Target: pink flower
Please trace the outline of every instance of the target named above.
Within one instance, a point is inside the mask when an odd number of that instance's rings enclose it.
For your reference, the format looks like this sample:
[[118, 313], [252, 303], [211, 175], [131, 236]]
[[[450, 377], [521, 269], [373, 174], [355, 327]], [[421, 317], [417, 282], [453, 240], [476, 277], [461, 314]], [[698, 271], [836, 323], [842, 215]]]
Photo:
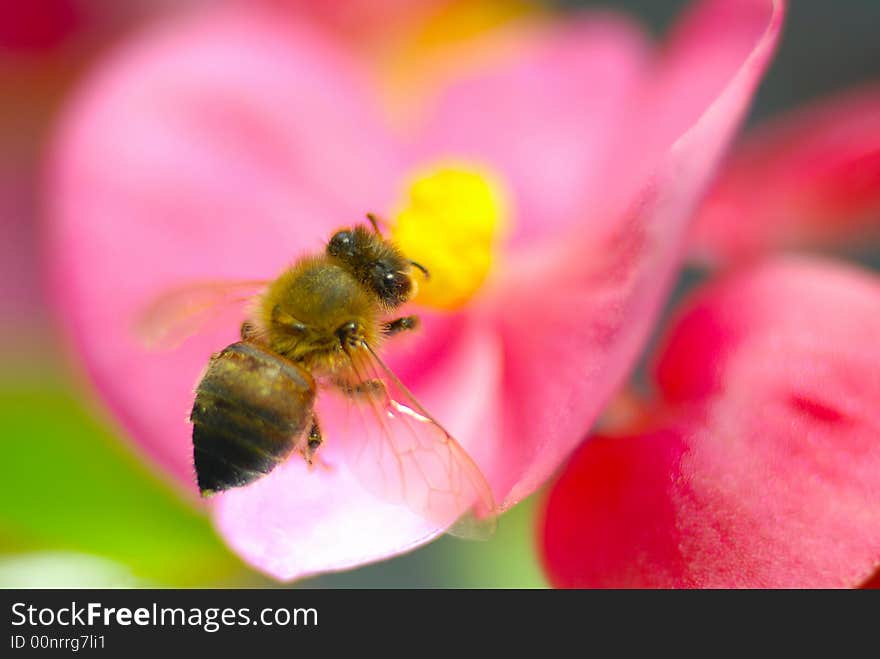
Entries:
[[880, 279], [856, 269], [808, 259], [780, 258], [730, 275], [701, 289], [683, 308], [668, 334], [653, 370], [657, 394], [639, 417], [611, 436], [594, 437], [581, 446], [550, 493], [541, 527], [543, 558], [551, 582], [563, 587], [851, 587], [864, 583], [880, 564], [880, 353]]
[[772, 120], [752, 133], [736, 148], [706, 201], [693, 231], [692, 247], [703, 262], [723, 263], [746, 259], [773, 249], [805, 247], [845, 247], [864, 243], [865, 239], [880, 237], [877, 220], [880, 215], [880, 84], [847, 92]]
[[[517, 23], [486, 40], [472, 67], [431, 93], [431, 101], [411, 109], [408, 125], [393, 124], [382, 112], [369, 73], [343, 47], [307, 26], [257, 9], [218, 12], [165, 28], [129, 45], [86, 86], [62, 123], [52, 162], [50, 247], [56, 307], [98, 390], [144, 453], [193, 491], [191, 428], [185, 419], [194, 385], [210, 354], [238, 338], [235, 317], [168, 354], [146, 353], [137, 343], [130, 324], [151, 298], [168, 287], [203, 278], [272, 278], [299, 255], [320, 250], [334, 229], [358, 222], [366, 210], [397, 215], [396, 237], [409, 254], [432, 269], [431, 285], [423, 285], [423, 333], [384, 352], [391, 365], [429, 411], [449, 428], [483, 471], [502, 510], [532, 493], [567, 457], [631, 368], [676, 270], [687, 224], [771, 56], [782, 21], [782, 3], [769, 0], [716, 0], [700, 3], [681, 23], [659, 55], [625, 19], [607, 14], [585, 14], [561, 23]], [[310, 472], [295, 458], [252, 485], [220, 495], [210, 507], [221, 535], [247, 562], [282, 580], [389, 557], [428, 541], [444, 530], [405, 509], [375, 498], [347, 471], [330, 437], [321, 451], [334, 470]], [[441, 229], [426, 220], [419, 194], [442, 206]], [[462, 198], [481, 224], [461, 224], [456, 205]], [[402, 192], [414, 176], [421, 183], [400, 203]], [[467, 272], [448, 271], [450, 252]]]

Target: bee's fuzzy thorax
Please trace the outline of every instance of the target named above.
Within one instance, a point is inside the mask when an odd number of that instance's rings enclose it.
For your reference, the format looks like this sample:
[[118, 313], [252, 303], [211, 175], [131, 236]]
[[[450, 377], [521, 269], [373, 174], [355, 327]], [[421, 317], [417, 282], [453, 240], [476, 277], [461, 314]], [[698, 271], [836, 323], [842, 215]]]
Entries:
[[259, 310], [259, 317], [263, 339], [272, 350], [289, 359], [323, 371], [334, 371], [341, 367], [346, 359], [341, 349], [338, 333], [339, 328], [348, 323], [356, 323], [364, 341], [376, 346], [381, 339], [380, 322], [381, 307], [376, 298], [352, 273], [328, 255], [303, 258], [270, 284], [262, 298]]

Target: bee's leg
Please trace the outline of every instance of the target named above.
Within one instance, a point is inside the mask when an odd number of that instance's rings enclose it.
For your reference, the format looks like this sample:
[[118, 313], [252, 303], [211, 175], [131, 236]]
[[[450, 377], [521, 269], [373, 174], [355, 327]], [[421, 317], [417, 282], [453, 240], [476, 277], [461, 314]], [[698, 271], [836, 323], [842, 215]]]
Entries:
[[292, 316], [281, 309], [280, 305], [275, 305], [272, 310], [271, 319], [274, 324], [283, 326], [291, 330], [300, 334], [303, 334], [307, 332], [307, 326]]
[[329, 469], [329, 465], [323, 462], [320, 457], [316, 457], [316, 453], [323, 443], [323, 439], [317, 416], [313, 415], [312, 424], [307, 437], [306, 442], [301, 451], [310, 469], [317, 465], [325, 469]]
[[385, 393], [386, 389], [384, 382], [378, 379], [371, 379], [356, 383], [352, 383], [341, 380], [335, 380], [334, 385], [347, 396], [354, 398], [373, 397], [378, 397]]
[[406, 316], [384, 323], [382, 329], [383, 333], [387, 336], [392, 336], [401, 332], [417, 329], [419, 322], [418, 316]]
[[307, 462], [311, 465], [315, 454], [322, 444], [323, 440], [318, 422], [317, 417], [313, 415], [313, 420], [304, 449], [304, 456]]
[[242, 341], [247, 341], [251, 340], [255, 338], [257, 333], [256, 327], [251, 321], [246, 321], [242, 323], [240, 330], [240, 336]]

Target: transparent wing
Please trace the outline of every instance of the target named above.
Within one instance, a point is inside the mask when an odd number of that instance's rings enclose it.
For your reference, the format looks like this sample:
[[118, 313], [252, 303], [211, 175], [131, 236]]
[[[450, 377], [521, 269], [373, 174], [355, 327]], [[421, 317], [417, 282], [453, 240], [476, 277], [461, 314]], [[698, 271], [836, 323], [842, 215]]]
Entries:
[[493, 533], [495, 526], [493, 497], [489, 486], [479, 468], [457, 441], [419, 404], [410, 392], [367, 344], [349, 350], [351, 368], [342, 381], [336, 381], [323, 395], [333, 395], [343, 403], [346, 429], [336, 437], [328, 435], [328, 442], [339, 441], [349, 467], [369, 491], [386, 500], [404, 504], [417, 513], [446, 528], [448, 533], [472, 539], [485, 539]]
[[146, 347], [159, 350], [172, 349], [200, 330], [210, 321], [225, 312], [237, 308], [241, 308], [267, 285], [268, 281], [252, 280], [236, 281], [208, 281], [194, 282], [169, 289], [150, 302], [136, 317], [134, 331]]

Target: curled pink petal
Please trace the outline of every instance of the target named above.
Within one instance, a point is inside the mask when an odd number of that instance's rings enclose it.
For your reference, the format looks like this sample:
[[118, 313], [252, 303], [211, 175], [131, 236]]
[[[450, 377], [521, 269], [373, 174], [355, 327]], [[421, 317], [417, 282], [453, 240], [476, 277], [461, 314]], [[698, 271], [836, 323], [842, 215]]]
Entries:
[[874, 85], [848, 92], [772, 120], [750, 133], [734, 152], [703, 206], [693, 234], [692, 249], [697, 259], [714, 264], [746, 259], [771, 249], [810, 246], [848, 246], [880, 235], [877, 219], [880, 214], [880, 86]]
[[670, 333], [657, 365], [658, 399], [645, 415], [621, 436], [593, 438], [582, 446], [549, 495], [541, 531], [545, 566], [553, 583], [563, 587], [853, 587], [868, 581], [880, 562], [880, 439], [880, 354], [875, 337], [880, 336], [880, 282], [874, 275], [820, 261], [781, 260], [730, 276], [704, 289], [689, 302]]
[[[643, 96], [643, 116], [629, 118], [641, 122], [630, 135], [647, 135], [644, 124], [657, 120], [657, 131], [644, 141], [645, 153], [624, 141], [612, 161], [618, 163], [606, 185], [610, 201], [594, 206], [595, 215], [585, 215], [559, 251], [525, 256], [498, 286], [498, 317], [504, 343], [505, 369], [504, 375], [505, 407], [501, 474], [507, 477], [493, 482], [498, 500], [509, 506], [531, 493], [546, 479], [577, 444], [629, 370], [652, 324], [678, 263], [688, 221], [750, 99], [776, 43], [784, 10], [781, 2], [705, 2], [678, 28], [679, 40], [671, 43], [668, 59], [662, 63]], [[693, 80], [684, 74], [693, 70]]]

